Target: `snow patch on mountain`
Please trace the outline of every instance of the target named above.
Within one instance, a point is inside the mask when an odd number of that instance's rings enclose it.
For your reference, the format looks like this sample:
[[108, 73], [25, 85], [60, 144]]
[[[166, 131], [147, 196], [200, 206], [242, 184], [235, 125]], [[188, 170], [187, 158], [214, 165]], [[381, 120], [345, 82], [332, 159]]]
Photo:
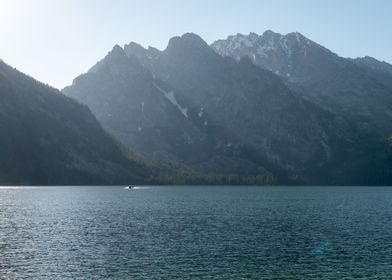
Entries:
[[154, 87], [160, 91], [160, 92], [164, 94], [164, 95], [169, 101], [171, 103], [178, 108], [179, 111], [188, 119], [187, 108], [182, 107], [177, 101], [174, 95], [174, 92], [172, 91], [167, 92], [156, 84], [157, 83], [153, 83]]
[[201, 108], [198, 114], [199, 117], [201, 118], [202, 117], [204, 113], [204, 109], [202, 108]]

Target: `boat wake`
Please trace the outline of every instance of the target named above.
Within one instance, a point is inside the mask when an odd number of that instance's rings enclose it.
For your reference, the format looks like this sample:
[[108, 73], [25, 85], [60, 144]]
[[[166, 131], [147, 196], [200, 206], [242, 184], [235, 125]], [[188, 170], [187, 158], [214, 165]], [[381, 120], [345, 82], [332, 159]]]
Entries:
[[128, 187], [124, 187], [124, 189], [129, 190], [137, 190], [144, 189], [148, 189], [151, 187], [139, 186], [134, 186], [131, 188], [127, 186]]

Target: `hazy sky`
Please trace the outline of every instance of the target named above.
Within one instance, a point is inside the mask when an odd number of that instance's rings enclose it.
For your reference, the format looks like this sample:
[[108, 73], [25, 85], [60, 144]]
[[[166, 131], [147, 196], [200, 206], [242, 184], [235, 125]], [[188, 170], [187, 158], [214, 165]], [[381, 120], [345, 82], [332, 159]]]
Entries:
[[74, 77], [86, 71], [101, 58], [116, 44], [122, 45], [134, 41], [146, 46], [151, 45], [161, 49], [165, 48], [169, 38], [187, 32], [197, 33], [209, 43], [232, 34], [255, 32], [260, 34], [269, 29], [283, 34], [296, 31], [323, 45], [342, 56], [354, 57], [368, 55], [392, 63], [392, 0], [230, 0], [105, 0], [0, 0], [0, 58], [22, 71], [44, 82], [59, 88], [69, 85]]

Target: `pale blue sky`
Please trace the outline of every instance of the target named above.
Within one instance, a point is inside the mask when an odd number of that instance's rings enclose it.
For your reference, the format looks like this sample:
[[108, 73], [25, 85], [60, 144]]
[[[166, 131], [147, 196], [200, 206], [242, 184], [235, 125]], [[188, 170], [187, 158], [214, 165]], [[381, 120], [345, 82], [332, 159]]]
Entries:
[[232, 34], [255, 32], [260, 34], [269, 29], [284, 34], [297, 31], [344, 57], [354, 57], [368, 55], [392, 63], [392, 1], [388, 0], [201, 0], [151, 0], [147, 1], [121, 0], [0, 0], [0, 58], [24, 72], [48, 84], [61, 88], [71, 83], [74, 77], [88, 70], [94, 63], [100, 59], [116, 44], [122, 45], [134, 41], [146, 46], [151, 45], [164, 50], [170, 37], [189, 32], [197, 33], [209, 43]]

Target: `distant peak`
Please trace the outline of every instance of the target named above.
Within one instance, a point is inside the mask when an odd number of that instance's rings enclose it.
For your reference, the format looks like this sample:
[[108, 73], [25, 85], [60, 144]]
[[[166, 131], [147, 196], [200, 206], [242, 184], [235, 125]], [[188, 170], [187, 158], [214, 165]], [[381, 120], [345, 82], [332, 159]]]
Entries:
[[126, 61], [128, 58], [123, 48], [121, 48], [117, 43], [112, 49], [103, 59], [98, 62], [92, 67], [89, 70], [89, 72], [95, 72], [99, 70], [102, 66], [108, 63], [116, 63], [122, 61]]
[[307, 39], [307, 38], [300, 33], [298, 32], [292, 32], [288, 33], [285, 35], [279, 34], [281, 33], [274, 32], [270, 30], [266, 30], [262, 35], [262, 37], [266, 39], [273, 38], [287, 38], [296, 40], [297, 42], [301, 42], [309, 39]]
[[122, 53], [123, 52], [123, 48], [117, 44], [112, 48], [111, 52], [116, 53], [117, 52], [121, 52]]
[[126, 56], [126, 55], [123, 48], [121, 47], [117, 44], [116, 44], [108, 54], [107, 57], [111, 57], [120, 58]]
[[124, 51], [128, 57], [131, 57], [135, 55], [137, 56], [146, 52], [146, 49], [139, 44], [135, 42], [130, 42], [130, 43], [124, 46]]
[[124, 49], [128, 48], [126, 47], [131, 48], [141, 49], [145, 50], [145, 48], [139, 44], [133, 41], [130, 42], [130, 43], [124, 46]]
[[200, 46], [205, 47], [203, 46], [208, 47], [208, 45], [199, 35], [192, 33], [186, 33], [181, 36], [182, 37], [177, 36], [170, 39], [168, 46], [168, 49], [175, 48], [179, 46], [183, 46], [200, 47]]
[[198, 47], [208, 47], [208, 45], [199, 35], [192, 33], [185, 33], [185, 34], [181, 36], [182, 41], [191, 46]]
[[276, 33], [271, 30], [267, 30], [263, 32], [262, 36], [272, 36], [281, 35], [280, 33]]
[[180, 37], [184, 40], [191, 42], [203, 43], [206, 44], [204, 40], [198, 35], [194, 33], [186, 33], [184, 34]]

